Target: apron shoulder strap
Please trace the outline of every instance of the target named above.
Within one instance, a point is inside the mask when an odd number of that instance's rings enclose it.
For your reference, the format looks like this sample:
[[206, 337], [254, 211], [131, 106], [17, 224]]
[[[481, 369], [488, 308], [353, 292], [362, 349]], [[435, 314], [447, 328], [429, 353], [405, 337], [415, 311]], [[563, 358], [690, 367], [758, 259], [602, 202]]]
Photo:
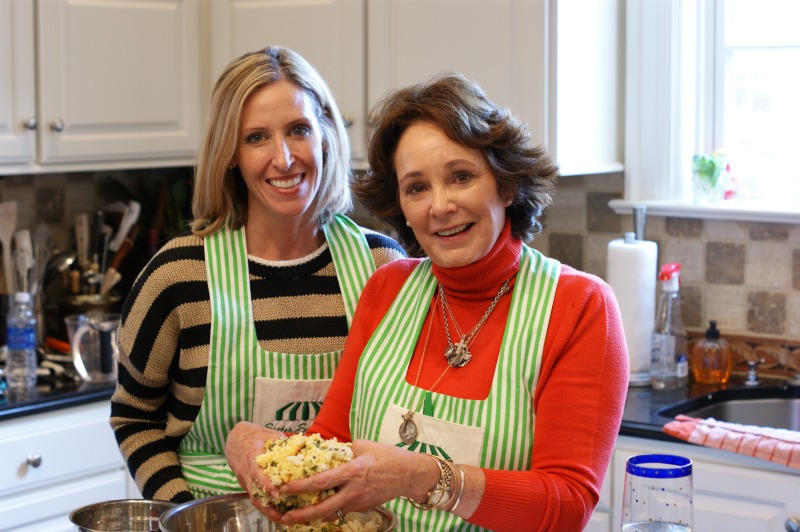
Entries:
[[347, 321], [349, 328], [361, 293], [369, 278], [375, 270], [375, 266], [372, 254], [363, 231], [357, 224], [345, 216], [337, 214], [330, 223], [322, 227], [330, 248], [344, 302]]

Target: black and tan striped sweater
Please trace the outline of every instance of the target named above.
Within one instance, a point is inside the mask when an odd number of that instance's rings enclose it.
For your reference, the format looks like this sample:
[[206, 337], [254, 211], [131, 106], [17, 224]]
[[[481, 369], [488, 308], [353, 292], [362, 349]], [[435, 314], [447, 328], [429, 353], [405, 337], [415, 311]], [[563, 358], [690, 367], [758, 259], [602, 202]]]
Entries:
[[[197, 417], [205, 391], [211, 327], [211, 308], [202, 238], [187, 234], [171, 239], [151, 260], [136, 280], [122, 310], [122, 324], [119, 337], [120, 358], [118, 384], [112, 399], [110, 421], [122, 453], [144, 498], [181, 502], [193, 499], [182, 476], [177, 450], [182, 437], [187, 434]], [[345, 311], [329, 247], [325, 246], [308, 257], [295, 261], [275, 264], [249, 257], [250, 286], [258, 344], [265, 350], [292, 353], [323, 353], [343, 348], [347, 333]], [[405, 256], [399, 244], [384, 235], [364, 229], [376, 267]]]

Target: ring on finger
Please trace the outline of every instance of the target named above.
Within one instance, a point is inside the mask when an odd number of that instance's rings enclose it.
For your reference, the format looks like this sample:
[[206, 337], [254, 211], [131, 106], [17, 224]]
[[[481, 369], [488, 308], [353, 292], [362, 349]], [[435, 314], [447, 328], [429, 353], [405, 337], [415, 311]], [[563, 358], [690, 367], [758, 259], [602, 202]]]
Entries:
[[337, 510], [336, 514], [341, 524], [342, 523], [345, 521], [345, 514], [342, 509], [338, 509], [340, 510]]

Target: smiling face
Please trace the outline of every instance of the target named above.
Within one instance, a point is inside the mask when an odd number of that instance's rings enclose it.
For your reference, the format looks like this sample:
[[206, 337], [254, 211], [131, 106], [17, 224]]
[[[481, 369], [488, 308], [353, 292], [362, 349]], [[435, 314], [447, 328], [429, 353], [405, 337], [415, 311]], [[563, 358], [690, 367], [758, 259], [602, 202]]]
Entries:
[[438, 126], [428, 122], [419, 122], [410, 126], [402, 135], [395, 151], [394, 165], [398, 181], [400, 206], [418, 241], [426, 253], [435, 264], [445, 267], [463, 266], [479, 260], [491, 250], [505, 223], [505, 207], [511, 203], [500, 196], [496, 180], [483, 153], [479, 150], [466, 147], [449, 138]]
[[311, 207], [314, 203], [321, 179], [323, 158], [323, 140], [315, 104], [306, 91], [286, 80], [281, 80], [261, 88], [249, 96], [243, 108], [237, 146], [232, 164], [239, 167], [248, 191], [248, 223], [258, 220], [266, 223], [278, 221], [290, 217], [301, 223], [308, 222], [313, 214]]

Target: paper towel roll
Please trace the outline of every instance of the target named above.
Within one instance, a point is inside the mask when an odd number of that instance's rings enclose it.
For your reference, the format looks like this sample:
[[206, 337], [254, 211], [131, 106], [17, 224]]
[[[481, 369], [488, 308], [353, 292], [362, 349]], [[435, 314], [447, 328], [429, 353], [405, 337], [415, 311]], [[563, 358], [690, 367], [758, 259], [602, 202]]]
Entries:
[[651, 337], [655, 324], [655, 313], [657, 274], [657, 245], [654, 241], [636, 240], [633, 233], [626, 233], [625, 238], [613, 240], [608, 244], [606, 281], [614, 290], [620, 309], [630, 360], [630, 386], [650, 385]]

